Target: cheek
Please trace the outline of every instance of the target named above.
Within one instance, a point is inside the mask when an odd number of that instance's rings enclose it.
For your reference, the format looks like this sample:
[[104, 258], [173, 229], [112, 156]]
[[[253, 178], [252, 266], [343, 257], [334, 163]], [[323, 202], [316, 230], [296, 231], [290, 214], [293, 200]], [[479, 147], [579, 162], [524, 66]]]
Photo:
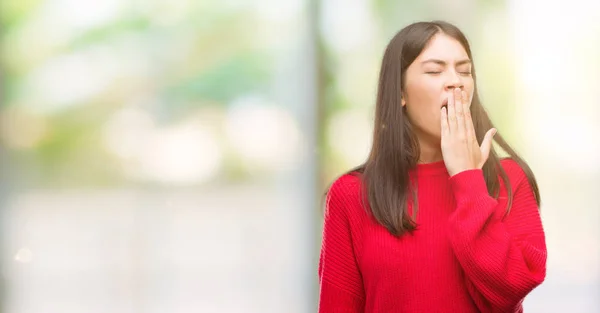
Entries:
[[475, 89], [474, 90], [474, 85], [472, 81], [470, 83], [466, 84], [465, 89], [467, 91], [467, 95], [469, 99], [469, 106], [472, 102], [473, 98]]
[[415, 81], [406, 87], [407, 95], [407, 100], [414, 106], [422, 108], [422, 107], [426, 107], [438, 102], [440, 97], [441, 87], [433, 81], [419, 80], [421, 81]]
[[417, 127], [430, 131], [435, 131], [435, 128], [439, 126], [439, 121], [441, 114], [440, 110], [441, 106], [440, 99], [440, 91], [442, 87], [437, 85], [433, 82], [421, 81], [412, 81], [411, 84], [407, 84], [407, 112], [410, 119]]
[[427, 103], [423, 102], [418, 104], [412, 103], [414, 105], [407, 105], [407, 112], [408, 116], [413, 124], [420, 129], [424, 130], [430, 133], [438, 133], [440, 126], [441, 111], [440, 106], [431, 102]]

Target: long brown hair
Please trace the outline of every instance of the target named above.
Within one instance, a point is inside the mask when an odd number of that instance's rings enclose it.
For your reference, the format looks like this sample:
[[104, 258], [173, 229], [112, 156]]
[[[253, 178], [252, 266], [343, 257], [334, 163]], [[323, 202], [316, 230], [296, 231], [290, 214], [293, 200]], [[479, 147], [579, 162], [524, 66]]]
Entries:
[[[374, 129], [372, 147], [366, 162], [348, 173], [362, 173], [365, 200], [367, 200], [372, 214], [377, 221], [388, 229], [391, 234], [398, 236], [416, 229], [414, 218], [417, 208], [417, 187], [411, 183], [409, 173], [418, 163], [420, 151], [419, 143], [408, 119], [404, 107], [400, 105], [404, 84], [404, 79], [407, 68], [411, 65], [435, 34], [442, 33], [456, 39], [463, 46], [471, 60], [473, 59], [469, 43], [465, 36], [455, 25], [442, 21], [412, 23], [399, 31], [388, 44], [381, 65], [376, 103]], [[510, 181], [500, 163], [500, 158], [492, 146], [488, 159], [482, 169], [489, 194], [497, 199], [500, 187], [499, 176], [506, 186], [508, 201], [506, 214], [510, 213], [513, 197]], [[478, 142], [481, 143], [486, 132], [494, 127], [480, 101], [477, 89], [475, 69], [473, 64], [471, 72], [476, 85], [470, 109]], [[538, 206], [541, 200], [536, 180], [529, 166], [502, 137], [500, 133], [496, 133], [494, 140], [524, 171], [533, 190]], [[413, 201], [413, 218], [408, 213], [408, 203]]]

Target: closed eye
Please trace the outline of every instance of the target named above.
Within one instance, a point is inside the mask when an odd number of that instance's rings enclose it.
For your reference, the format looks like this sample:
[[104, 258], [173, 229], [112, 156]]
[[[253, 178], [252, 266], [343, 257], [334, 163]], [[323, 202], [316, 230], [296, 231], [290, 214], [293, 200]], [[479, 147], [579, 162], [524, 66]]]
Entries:
[[[428, 71], [424, 73], [429, 74], [435, 75], [443, 73], [440, 71]], [[467, 71], [463, 72], [458, 72], [462, 75], [471, 75], [471, 72], [470, 71]]]

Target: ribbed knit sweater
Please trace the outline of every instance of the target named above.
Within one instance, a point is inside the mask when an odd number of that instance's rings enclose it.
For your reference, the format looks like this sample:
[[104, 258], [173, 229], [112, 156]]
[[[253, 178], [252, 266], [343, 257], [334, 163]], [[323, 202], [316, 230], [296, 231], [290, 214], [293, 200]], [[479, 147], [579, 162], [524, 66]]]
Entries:
[[361, 204], [361, 174], [346, 174], [335, 181], [328, 192], [318, 272], [320, 284], [319, 309], [320, 313], [355, 312], [376, 313], [419, 313], [522, 312], [523, 298], [545, 280], [547, 252], [539, 208], [525, 174], [516, 162], [506, 158], [502, 163], [511, 183], [514, 197], [510, 212], [506, 217], [507, 193], [503, 183], [497, 200], [488, 194], [482, 170], [477, 169], [464, 171], [450, 177], [443, 162], [420, 164], [410, 174], [417, 179], [418, 191], [417, 229], [398, 238], [392, 235], [372, 217], [368, 208]]

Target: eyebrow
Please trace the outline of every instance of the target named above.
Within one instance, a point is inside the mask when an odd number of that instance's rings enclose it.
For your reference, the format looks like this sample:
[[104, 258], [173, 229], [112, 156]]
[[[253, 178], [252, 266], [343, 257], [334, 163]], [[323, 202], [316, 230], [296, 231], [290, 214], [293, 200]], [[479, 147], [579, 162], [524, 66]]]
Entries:
[[[446, 64], [446, 62], [442, 60], [438, 59], [428, 59], [424, 61], [420, 64], [433, 63], [445, 66]], [[464, 59], [457, 62], [456, 61], [456, 66], [459, 66], [465, 64], [470, 64], [473, 62], [469, 59]]]

